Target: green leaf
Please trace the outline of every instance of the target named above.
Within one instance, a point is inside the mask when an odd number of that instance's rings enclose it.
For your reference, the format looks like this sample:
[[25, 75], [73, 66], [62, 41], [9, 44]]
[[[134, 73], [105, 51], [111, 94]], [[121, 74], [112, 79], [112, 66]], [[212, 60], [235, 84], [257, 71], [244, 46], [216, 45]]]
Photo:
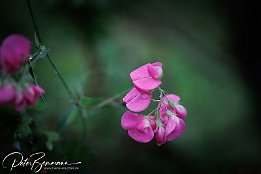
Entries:
[[50, 151], [53, 149], [53, 143], [59, 140], [60, 139], [60, 135], [56, 132], [52, 131], [44, 131], [44, 133], [47, 137], [46, 146]]

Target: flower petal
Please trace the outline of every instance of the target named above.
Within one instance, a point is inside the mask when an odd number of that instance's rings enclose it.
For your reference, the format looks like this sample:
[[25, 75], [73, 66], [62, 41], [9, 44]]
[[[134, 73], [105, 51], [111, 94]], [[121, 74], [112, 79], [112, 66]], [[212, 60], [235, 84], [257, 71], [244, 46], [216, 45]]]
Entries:
[[177, 138], [183, 134], [185, 130], [185, 122], [181, 119], [177, 117], [175, 117], [176, 122], [176, 126], [174, 130], [167, 136], [167, 141], [171, 141]]
[[183, 119], [187, 116], [187, 112], [185, 107], [181, 105], [177, 104], [179, 105], [176, 105], [175, 109], [178, 116], [182, 119]]
[[139, 124], [144, 118], [144, 116], [139, 114], [136, 114], [129, 111], [126, 111], [123, 115], [121, 119], [121, 124], [122, 128], [126, 130], [135, 128], [137, 124]]
[[148, 71], [151, 77], [155, 79], [160, 79], [162, 77], [163, 71], [161, 67], [159, 66], [155, 66], [149, 65], [147, 66], [148, 70]]
[[163, 103], [167, 105], [169, 105], [167, 99], [170, 101], [175, 102], [175, 103], [179, 102], [180, 98], [180, 97], [174, 94], [170, 94], [166, 95], [163, 99]]
[[151, 63], [152, 66], [157, 66], [162, 67], [162, 63], [160, 62], [154, 62], [156, 63]]
[[151, 126], [148, 127], [143, 129], [145, 130], [141, 131], [137, 129], [132, 129], [128, 130], [128, 133], [130, 137], [137, 141], [141, 143], [146, 143], [152, 140], [154, 136], [154, 133], [151, 127]]
[[29, 40], [25, 37], [21, 35], [15, 34], [9, 36], [4, 40], [0, 50], [0, 62], [5, 73], [8, 74], [15, 73], [13, 72], [17, 71], [28, 57], [30, 53], [31, 49], [31, 44]]
[[133, 81], [134, 85], [140, 89], [147, 91], [153, 90], [154, 89], [158, 87], [161, 83], [161, 81], [157, 79], [155, 79], [151, 77], [147, 78], [146, 78], [135, 80]]
[[130, 76], [133, 81], [136, 80], [144, 78], [147, 78], [151, 76], [149, 75], [147, 67], [149, 64], [146, 64], [138, 68], [130, 73]]
[[149, 106], [152, 96], [152, 94], [145, 92], [138, 91], [136, 88], [134, 88], [124, 97], [123, 101], [126, 102], [126, 107], [130, 110], [134, 112], [139, 112], [143, 111]]
[[158, 127], [158, 129], [156, 133], [156, 144], [159, 146], [165, 143], [166, 142], [165, 133], [165, 128], [163, 126], [159, 126], [161, 127]]
[[175, 128], [177, 123], [176, 122], [173, 118], [169, 117], [168, 122], [166, 126], [165, 136], [167, 136], [171, 133], [172, 133]]
[[138, 95], [139, 95], [140, 91], [136, 88], [135, 87], [133, 88], [127, 93], [123, 99], [124, 102], [127, 103], [132, 100], [132, 99]]
[[12, 101], [14, 99], [15, 95], [15, 91], [14, 86], [10, 84], [10, 85], [5, 86], [0, 88], [0, 105], [5, 104]]

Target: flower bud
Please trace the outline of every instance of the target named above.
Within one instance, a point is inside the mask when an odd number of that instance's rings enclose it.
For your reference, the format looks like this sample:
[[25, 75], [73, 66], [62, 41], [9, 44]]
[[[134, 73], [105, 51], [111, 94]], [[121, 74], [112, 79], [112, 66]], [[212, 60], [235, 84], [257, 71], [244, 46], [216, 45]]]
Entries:
[[187, 112], [184, 106], [177, 104], [175, 110], [176, 108], [176, 112], [178, 116], [182, 119], [186, 117], [187, 116]]
[[41, 87], [31, 84], [32, 85], [28, 86], [26, 90], [25, 90], [23, 95], [27, 105], [31, 105], [31, 106], [35, 105], [35, 104], [38, 100], [40, 96], [40, 95], [44, 93], [44, 91]]

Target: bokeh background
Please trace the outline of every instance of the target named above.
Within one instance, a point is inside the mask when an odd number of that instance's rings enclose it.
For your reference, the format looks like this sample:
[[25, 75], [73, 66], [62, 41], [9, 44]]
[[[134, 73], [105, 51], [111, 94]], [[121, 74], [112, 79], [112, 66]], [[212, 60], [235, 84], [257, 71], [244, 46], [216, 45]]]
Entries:
[[[260, 2], [254, 1], [232, 0], [228, 1], [210, 0], [174, 0], [170, 1], [144, 0], [135, 1], [127, 0], [32, 0], [32, 4], [40, 31], [54, 61], [75, 95], [106, 99], [127, 89], [132, 85], [128, 74], [134, 69], [148, 62], [161, 61], [164, 65], [163, 89], [180, 96], [188, 111], [188, 116], [185, 120], [187, 128], [183, 136], [158, 148], [153, 141], [143, 145], [132, 140], [120, 126], [120, 119], [126, 108], [117, 101], [112, 105], [87, 113], [86, 119], [77, 114], [71, 116], [75, 109], [71, 104], [68, 96], [47, 60], [42, 58], [33, 65], [39, 83], [47, 91], [44, 96], [47, 106], [36, 111], [28, 111], [31, 119], [28, 129], [21, 131], [30, 131], [25, 137], [18, 139], [14, 136], [21, 127], [22, 118], [20, 114], [1, 106], [0, 118], [1, 158], [13, 150], [19, 150], [26, 154], [30, 154], [42, 150], [46, 152], [48, 159], [54, 160], [83, 161], [79, 171], [42, 171], [42, 173], [174, 173], [261, 173], [261, 143], [260, 134], [261, 130], [260, 103], [260, 71], [258, 39], [260, 35]], [[34, 41], [34, 30], [25, 1], [11, 0], [2, 0], [0, 8], [0, 36], [1, 42], [8, 35], [14, 33], [24, 34]], [[38, 135], [39, 130], [44, 130], [49, 137]], [[69, 115], [70, 119], [64, 127], [64, 118]], [[30, 171], [18, 169], [17, 173]], [[9, 173], [6, 169], [2, 173]], [[55, 133], [60, 133], [58, 138]]]

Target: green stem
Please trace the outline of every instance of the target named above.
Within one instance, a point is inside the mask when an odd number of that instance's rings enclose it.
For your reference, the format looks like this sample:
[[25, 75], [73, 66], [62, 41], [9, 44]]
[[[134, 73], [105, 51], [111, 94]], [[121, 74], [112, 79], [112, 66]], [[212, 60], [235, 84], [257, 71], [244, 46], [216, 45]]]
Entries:
[[[61, 74], [51, 58], [49, 54], [47, 54], [47, 57], [51, 65], [61, 82], [69, 96], [71, 100], [73, 100], [73, 96], [71, 91]], [[27, 2], [27, 6], [29, 10], [30, 15], [31, 17], [35, 32], [40, 44], [44, 46], [42, 38], [37, 25], [36, 22], [34, 14], [32, 8], [30, 0], [26, 0]]]
[[56, 75], [57, 73], [57, 75], [64, 87], [71, 99], [71, 100], [75, 100], [73, 98], [73, 95], [65, 80], [64, 79], [58, 69], [49, 55], [48, 53], [47, 56], [47, 57], [49, 61], [55, 72]]
[[27, 2], [27, 6], [29, 10], [29, 11], [32, 21], [36, 34], [37, 37], [40, 43], [43, 43], [43, 41], [41, 37], [41, 35], [39, 31], [38, 27], [35, 21], [36, 21], [35, 18], [32, 8], [30, 1], [31, 0], [26, 0]]
[[128, 91], [131, 89], [126, 89], [128, 90], [125, 90], [107, 99], [95, 106], [94, 109], [97, 109], [109, 104], [112, 103], [112, 102], [120, 97]]

